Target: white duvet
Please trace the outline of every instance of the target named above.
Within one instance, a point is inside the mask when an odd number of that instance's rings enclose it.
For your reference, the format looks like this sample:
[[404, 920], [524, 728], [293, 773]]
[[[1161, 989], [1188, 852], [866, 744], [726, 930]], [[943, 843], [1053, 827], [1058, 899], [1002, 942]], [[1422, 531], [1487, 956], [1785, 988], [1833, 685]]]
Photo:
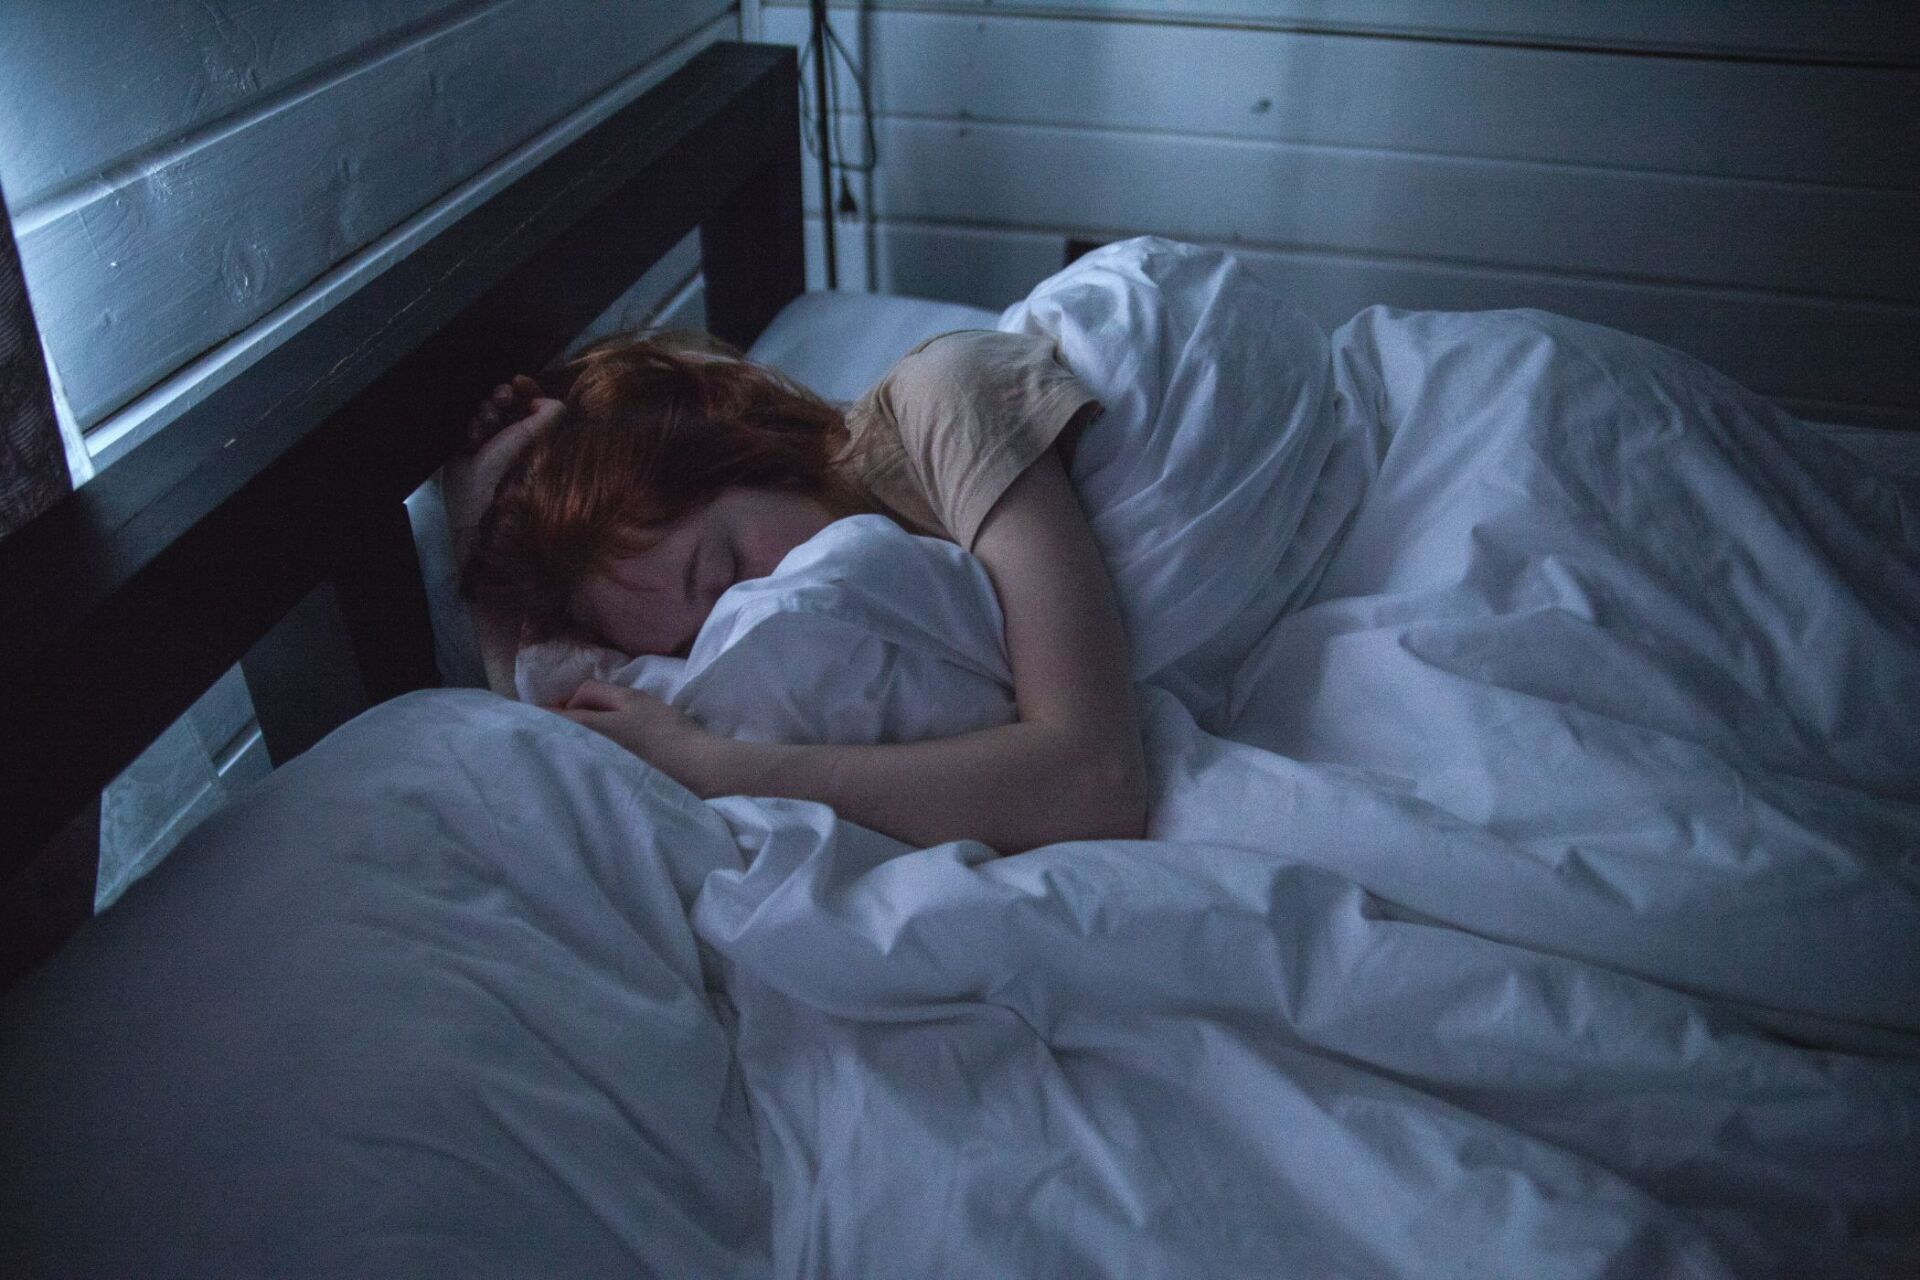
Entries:
[[[1136, 631], [1153, 796], [1151, 840], [1061, 844], [1008, 860], [966, 843], [915, 851], [802, 802], [738, 798], [702, 805], [634, 759], [558, 717], [474, 693], [416, 694], [361, 718], [222, 817], [7, 1002], [6, 1096], [61, 1096], [60, 1066], [107, 1042], [118, 1073], [89, 1092], [85, 1121], [4, 1122], [21, 1170], [145, 1158], [174, 1174], [135, 1215], [42, 1174], [9, 1174], [9, 1204], [55, 1215], [23, 1257], [138, 1257], [139, 1223], [189, 1216], [211, 1193], [255, 1230], [255, 1259], [353, 1271], [386, 1249], [454, 1273], [486, 1272], [493, 1218], [512, 1255], [584, 1273], [617, 1256], [648, 1273], [813, 1276], [1910, 1276], [1920, 1272], [1920, 551], [1916, 500], [1705, 368], [1656, 346], [1541, 313], [1363, 314], [1326, 340], [1218, 255], [1145, 240], [1089, 254], [1002, 322], [1055, 335], [1072, 367], [1111, 399], [1076, 473]], [[769, 579], [730, 592], [688, 662], [623, 672], [725, 731], [794, 740], [886, 740], [1003, 721], [1010, 712], [993, 594], [970, 557], [870, 518], [837, 523]], [[220, 1157], [267, 1164], [292, 1125], [322, 1197], [283, 1170], [269, 1193], [165, 1151], [130, 1158], [107, 1137], [151, 1108], [157, 1044], [176, 1113], [268, 1117], [221, 1130]], [[215, 1076], [185, 1048], [223, 1033], [302, 1074], [298, 1103]], [[142, 965], [189, 918], [212, 961]], [[273, 1231], [271, 1204], [306, 1195], [342, 1206]], [[209, 904], [225, 860], [249, 865], [241, 907]], [[348, 989], [373, 1002], [373, 1035], [337, 1013]], [[395, 1159], [406, 1212], [373, 1213]], [[220, 1259], [218, 1231], [158, 1257]], [[383, 1104], [383, 1054], [408, 1065]], [[93, 1016], [106, 983], [127, 1019]], [[522, 671], [563, 685], [583, 667]]]

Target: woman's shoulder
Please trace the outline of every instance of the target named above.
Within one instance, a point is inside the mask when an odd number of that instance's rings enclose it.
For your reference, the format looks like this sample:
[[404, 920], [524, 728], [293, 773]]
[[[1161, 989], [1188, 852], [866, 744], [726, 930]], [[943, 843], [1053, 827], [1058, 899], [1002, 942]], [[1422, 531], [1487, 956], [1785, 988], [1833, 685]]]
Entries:
[[924, 340], [906, 353], [868, 394], [884, 403], [899, 399], [919, 400], [927, 396], [946, 394], [1022, 377], [1026, 370], [1056, 363], [1055, 343], [1048, 337], [983, 329], [950, 330]]
[[1052, 359], [1055, 343], [1051, 337], [986, 329], [963, 329], [950, 331], [927, 338], [908, 351], [894, 367], [894, 373], [906, 369], [936, 369], [968, 366], [980, 362], [1014, 362], [1039, 358]]

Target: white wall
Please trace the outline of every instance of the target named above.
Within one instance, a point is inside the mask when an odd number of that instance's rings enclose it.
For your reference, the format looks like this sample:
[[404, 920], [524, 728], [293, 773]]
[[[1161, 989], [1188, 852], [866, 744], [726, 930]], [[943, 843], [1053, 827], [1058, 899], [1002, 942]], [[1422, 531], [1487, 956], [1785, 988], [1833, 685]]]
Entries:
[[[1508, 0], [879, 0], [833, 11], [837, 29], [869, 71], [878, 115], [879, 166], [840, 242], [854, 281], [888, 290], [1002, 306], [1060, 265], [1065, 242], [1151, 232], [1233, 246], [1329, 325], [1370, 303], [1449, 308], [1537, 305], [1615, 325], [1685, 348], [1813, 419], [1920, 425], [1920, 144], [1920, 27], [1900, 5], [1588, 3]], [[758, 14], [767, 38], [804, 43], [806, 6], [775, 0]]]
[[73, 420], [89, 432], [93, 452], [116, 456], [262, 349], [321, 310], [427, 226], [458, 213], [463, 201], [523, 170], [548, 147], [660, 79], [709, 40], [738, 35], [732, 0], [381, 0], [267, 0], [188, 3], [183, 0], [24, 0], [0, 6], [0, 171], [32, 298]]

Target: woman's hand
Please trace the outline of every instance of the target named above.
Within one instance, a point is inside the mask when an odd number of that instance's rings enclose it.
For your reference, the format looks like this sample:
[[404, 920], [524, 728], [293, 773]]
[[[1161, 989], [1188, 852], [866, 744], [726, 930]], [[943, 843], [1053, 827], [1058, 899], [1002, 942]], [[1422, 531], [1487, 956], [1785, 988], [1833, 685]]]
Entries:
[[[462, 451], [447, 461], [442, 470], [442, 492], [457, 563], [465, 564], [475, 535], [506, 474], [530, 442], [559, 417], [563, 407], [560, 401], [543, 398], [535, 380], [520, 374], [509, 383], [497, 386], [467, 422]], [[516, 697], [514, 666], [521, 633], [520, 619], [477, 607], [474, 616], [489, 688], [507, 699]]]
[[718, 776], [721, 755], [728, 740], [708, 732], [678, 710], [652, 696], [621, 686], [591, 679], [581, 684], [557, 713], [604, 736], [655, 766], [703, 798], [723, 793]]
[[511, 382], [497, 386], [465, 425], [465, 450], [445, 463], [442, 478], [444, 497], [457, 551], [462, 556], [509, 469], [531, 441], [561, 415], [562, 402], [542, 397], [539, 385], [526, 375], [516, 375]]

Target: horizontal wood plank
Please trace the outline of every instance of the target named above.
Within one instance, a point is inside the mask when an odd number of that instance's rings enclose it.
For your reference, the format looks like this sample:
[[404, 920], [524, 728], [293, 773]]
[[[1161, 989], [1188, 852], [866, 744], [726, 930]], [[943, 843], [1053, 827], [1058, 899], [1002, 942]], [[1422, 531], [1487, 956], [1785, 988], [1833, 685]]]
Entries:
[[156, 3], [152, 0], [86, 0], [84, 7], [59, 3], [0, 4], [0, 172], [9, 205], [17, 214], [78, 181], [96, 178], [118, 164], [326, 78], [346, 62], [384, 55], [442, 25], [469, 21], [502, 0], [383, 0], [379, 3]]
[[368, 281], [461, 216], [668, 75], [709, 43], [734, 37], [735, 18], [730, 14], [704, 27], [639, 68], [557, 124], [499, 159], [359, 252], [346, 259], [252, 325], [189, 362], [93, 427], [86, 442], [99, 466], [111, 464], [275, 350]]
[[[1820, 59], [1882, 65], [1920, 66], [1920, 29], [1909, 6], [1899, 0], [1870, 0], [1864, 3], [1809, 3], [1804, 0], [1752, 0], [1746, 3], [1678, 3], [1670, 0], [1388, 0], [866, 0], [870, 8], [951, 11], [972, 16], [1034, 14], [1162, 23], [1210, 23], [1256, 28], [1354, 33], [1431, 40], [1536, 44], [1747, 58]], [[768, 0], [767, 9], [806, 6], [793, 0]]]
[[478, 10], [471, 21], [435, 28], [401, 51], [342, 69], [336, 77], [228, 130], [213, 129], [159, 163], [113, 174], [67, 201], [24, 212], [17, 233], [30, 289], [75, 418], [89, 427], [163, 377], [296, 296], [334, 266], [596, 93], [726, 12], [724, 0], [664, 0], [651, 6], [563, 5], [513, 0]]
[[[888, 115], [1129, 130], [1787, 181], [1920, 190], [1920, 71], [1662, 59], [1562, 50], [1410, 41], [1198, 26], [1052, 20], [1004, 16], [996, 9], [990, 21], [942, 12], [836, 10], [834, 29], [869, 73], [874, 109]], [[805, 9], [769, 8], [762, 19], [767, 39], [804, 45], [809, 29]]]
[[876, 130], [883, 160], [872, 187], [872, 214], [884, 220], [1153, 230], [1176, 238], [1406, 258], [1507, 269], [1902, 302], [1920, 300], [1920, 255], [1910, 251], [1920, 219], [1920, 194], [1699, 179], [1663, 174], [1061, 127], [882, 118]]

